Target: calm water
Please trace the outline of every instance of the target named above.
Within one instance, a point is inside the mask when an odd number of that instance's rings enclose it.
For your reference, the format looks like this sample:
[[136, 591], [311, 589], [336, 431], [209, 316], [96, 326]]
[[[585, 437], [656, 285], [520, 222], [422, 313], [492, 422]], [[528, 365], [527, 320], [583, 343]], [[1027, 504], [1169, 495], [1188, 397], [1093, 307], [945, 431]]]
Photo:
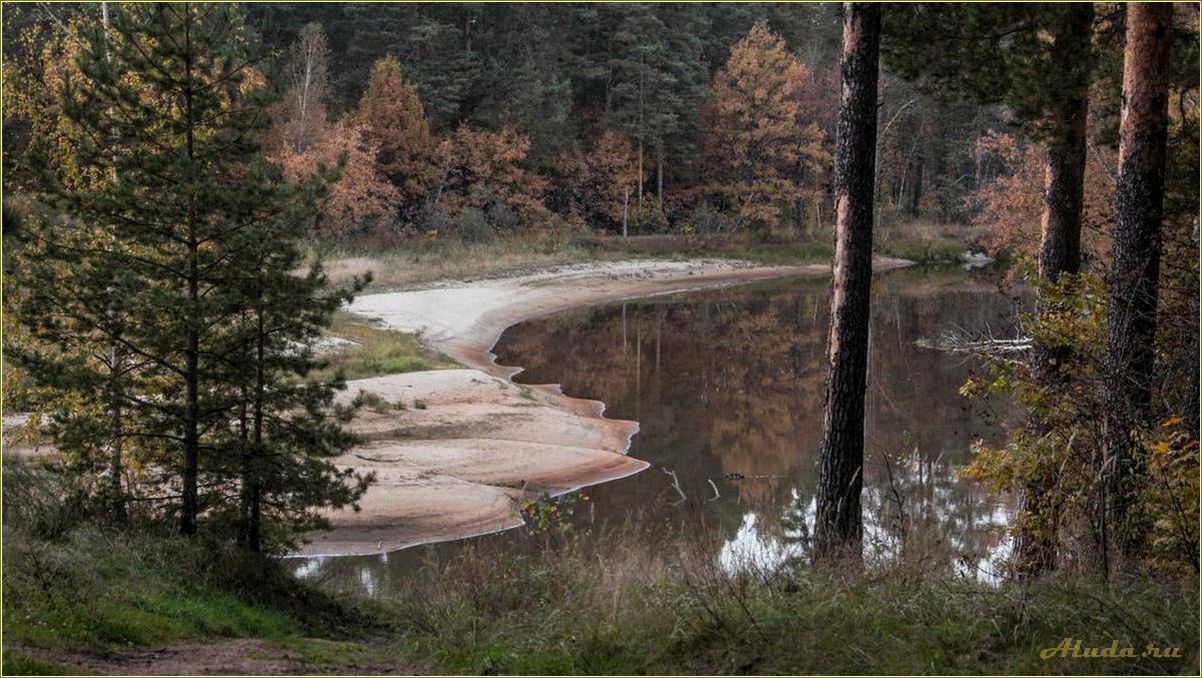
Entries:
[[[566, 393], [606, 401], [608, 416], [638, 420], [641, 426], [630, 453], [653, 464], [645, 473], [585, 490], [586, 499], [569, 497], [575, 529], [596, 532], [635, 520], [652, 539], [668, 539], [703, 525], [714, 536], [713, 555], [726, 568], [771, 567], [806, 555], [817, 475], [816, 452], [820, 442], [829, 279], [782, 280], [711, 291], [664, 296], [573, 311], [523, 323], [508, 330], [497, 345], [498, 363], [525, 367], [515, 380], [525, 383], [560, 383]], [[899, 559], [926, 567], [938, 563], [986, 579], [1009, 547], [1004, 532], [1013, 510], [1010, 498], [993, 496], [957, 474], [975, 438], [996, 439], [1008, 413], [1002, 404], [969, 404], [957, 391], [976, 366], [972, 360], [922, 346], [949, 331], [1005, 333], [1013, 325], [1014, 305], [983, 273], [901, 270], [879, 276], [874, 283], [865, 451], [865, 553], [870, 558]], [[422, 559], [451, 559], [464, 542], [414, 548], [385, 556], [309, 560], [297, 564], [301, 574], [357, 583], [370, 592]], [[480, 538], [525, 549], [531, 541], [518, 531]]]

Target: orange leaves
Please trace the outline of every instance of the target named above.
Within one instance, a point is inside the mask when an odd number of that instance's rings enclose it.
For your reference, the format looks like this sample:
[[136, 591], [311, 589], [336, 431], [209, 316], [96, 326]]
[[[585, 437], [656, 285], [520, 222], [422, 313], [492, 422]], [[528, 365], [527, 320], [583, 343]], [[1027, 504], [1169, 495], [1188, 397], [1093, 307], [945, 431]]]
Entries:
[[545, 209], [542, 199], [548, 180], [522, 166], [530, 147], [530, 139], [511, 127], [505, 127], [497, 132], [473, 129], [463, 124], [453, 135], [441, 142], [438, 153], [440, 160], [436, 190], [443, 204], [455, 211], [468, 207], [484, 208], [492, 204], [502, 204], [514, 210], [523, 217], [539, 216]]
[[810, 70], [789, 53], [782, 39], [771, 32], [762, 21], [753, 26], [747, 36], [734, 45], [726, 67], [716, 75], [712, 87], [712, 98], [704, 114], [707, 130], [704, 145], [713, 193], [724, 197], [729, 207], [737, 209], [741, 218], [770, 227], [779, 225], [785, 213], [803, 192], [798, 183], [804, 178], [810, 186], [817, 187], [830, 157], [821, 128], [813, 117], [813, 100], [819, 87], [812, 79]]
[[403, 193], [406, 200], [412, 202], [429, 190], [436, 176], [435, 143], [424, 108], [415, 88], [401, 74], [399, 62], [391, 56], [380, 60], [373, 67], [367, 88], [360, 102], [357, 121], [363, 127], [366, 138], [378, 147], [377, 160], [381, 170]]
[[[977, 187], [967, 198], [968, 207], [975, 212], [974, 223], [986, 227], [985, 246], [995, 250], [1005, 249], [1033, 256], [1041, 241], [1040, 224], [1045, 186], [1046, 151], [1042, 145], [1022, 142], [1015, 136], [991, 130], [974, 142], [972, 154], [976, 164]], [[1113, 150], [1100, 147], [1092, 142], [1085, 168], [1082, 247], [1093, 259], [1103, 260], [1109, 257], [1108, 244], [1103, 235], [1111, 226], [1113, 204], [1113, 181], [1109, 174], [1116, 163]]]
[[376, 143], [367, 139], [361, 126], [345, 117], [324, 131], [317, 142], [304, 152], [296, 153], [286, 147], [270, 158], [281, 165], [287, 178], [293, 181], [303, 181], [317, 173], [320, 167], [333, 168], [343, 162], [339, 178], [331, 184], [321, 206], [320, 235], [328, 237], [344, 236], [354, 228], [369, 224], [380, 226], [390, 221], [401, 194], [386, 178], [374, 162], [378, 149]]
[[563, 198], [569, 211], [583, 216], [596, 225], [613, 227], [620, 224], [628, 197], [633, 194], [638, 181], [638, 160], [635, 145], [626, 137], [615, 130], [606, 130], [596, 141], [589, 151], [573, 151], [560, 158], [558, 174], [563, 178]]

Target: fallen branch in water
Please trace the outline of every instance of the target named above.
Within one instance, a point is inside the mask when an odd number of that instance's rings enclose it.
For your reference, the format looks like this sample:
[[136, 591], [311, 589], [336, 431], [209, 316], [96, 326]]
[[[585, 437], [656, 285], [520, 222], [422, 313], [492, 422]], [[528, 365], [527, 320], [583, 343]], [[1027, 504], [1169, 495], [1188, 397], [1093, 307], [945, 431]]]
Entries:
[[714, 501], [720, 498], [720, 494], [718, 488], [712, 479], [707, 479], [712, 488], [714, 492], [714, 496], [706, 501]]
[[996, 354], [1002, 354], [1027, 351], [1033, 347], [1033, 342], [1029, 337], [1021, 336], [1009, 339], [995, 338], [991, 336], [979, 337], [974, 337], [965, 332], [953, 330], [946, 330], [936, 342], [925, 339], [920, 339], [914, 342], [918, 347], [955, 353]]
[[676, 506], [687, 501], [687, 497], [682, 488], [681, 487], [679, 479], [675, 471], [663, 468], [663, 471], [672, 478], [672, 485], [680, 497], [679, 501], [673, 503], [672, 506]]

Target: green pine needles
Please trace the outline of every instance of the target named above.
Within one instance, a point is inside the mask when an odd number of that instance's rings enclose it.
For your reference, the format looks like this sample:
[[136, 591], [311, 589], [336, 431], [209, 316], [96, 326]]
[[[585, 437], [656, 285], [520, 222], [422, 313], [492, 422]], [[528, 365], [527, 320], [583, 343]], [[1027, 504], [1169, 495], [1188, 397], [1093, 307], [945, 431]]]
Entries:
[[352, 504], [370, 480], [338, 470], [329, 460], [355, 442], [342, 425], [350, 411], [332, 404], [338, 384], [294, 378], [323, 366], [311, 347], [338, 307], [367, 282], [358, 278], [342, 289], [329, 289], [320, 263], [305, 269], [300, 243], [332, 172], [323, 170], [305, 183], [289, 183], [261, 157], [258, 139], [268, 125], [266, 80], [257, 69], [257, 44], [236, 7], [223, 4], [130, 4], [110, 9], [104, 20], [80, 27], [75, 62], [57, 85], [59, 126], [76, 164], [54, 163], [56, 148], [40, 153], [40, 207], [27, 232], [28, 250], [17, 264], [28, 281], [15, 305], [33, 341], [12, 353], [28, 374], [42, 427], [76, 472], [81, 491], [102, 501], [116, 520], [133, 510], [177, 521], [180, 533], [227, 530], [251, 550], [282, 547], [321, 522], [317, 509]]

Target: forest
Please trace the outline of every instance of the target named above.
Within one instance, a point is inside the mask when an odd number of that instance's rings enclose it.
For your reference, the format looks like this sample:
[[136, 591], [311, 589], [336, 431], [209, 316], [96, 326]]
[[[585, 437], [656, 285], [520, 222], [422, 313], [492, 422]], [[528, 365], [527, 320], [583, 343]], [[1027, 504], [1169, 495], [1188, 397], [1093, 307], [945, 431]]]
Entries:
[[3, 2], [3, 67], [3, 674], [416, 674], [1191, 674], [1199, 670], [1199, 6], [1191, 3], [711, 3]]

